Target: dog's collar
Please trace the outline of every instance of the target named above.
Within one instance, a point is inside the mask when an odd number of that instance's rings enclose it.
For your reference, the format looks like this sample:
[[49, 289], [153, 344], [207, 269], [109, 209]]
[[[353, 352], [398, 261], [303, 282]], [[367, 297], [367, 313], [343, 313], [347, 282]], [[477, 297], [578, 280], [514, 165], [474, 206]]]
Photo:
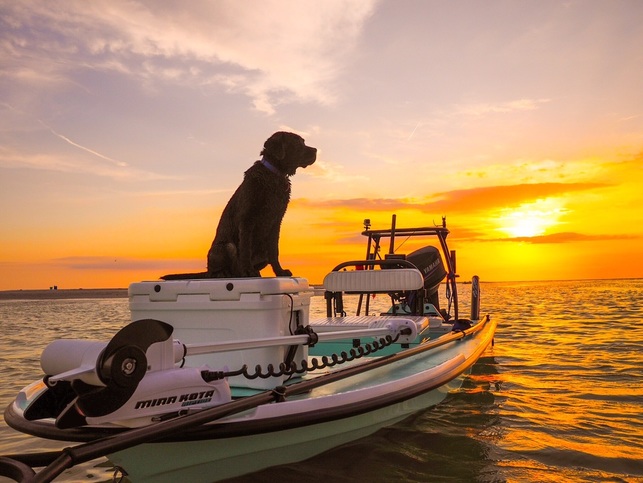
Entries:
[[277, 168], [264, 158], [262, 156], [262, 158], [260, 161], [265, 167], [275, 174], [279, 175], [283, 175], [282, 174]]

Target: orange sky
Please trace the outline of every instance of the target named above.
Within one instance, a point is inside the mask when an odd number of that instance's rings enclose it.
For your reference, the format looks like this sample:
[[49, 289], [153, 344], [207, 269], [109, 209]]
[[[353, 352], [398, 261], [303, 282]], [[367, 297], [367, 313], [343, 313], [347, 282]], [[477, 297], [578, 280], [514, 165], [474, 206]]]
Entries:
[[432, 225], [446, 216], [462, 280], [476, 274], [489, 281], [643, 277], [643, 64], [641, 60], [643, 4], [637, 0], [542, 2], [526, 0], [481, 3], [390, 1], [295, 2], [283, 16], [284, 1], [266, 0], [260, 4], [199, 1], [151, 7], [146, 2], [113, 0], [107, 10], [90, 2], [2, 2], [0, 15], [0, 289], [121, 287], [170, 272], [202, 270], [221, 211], [272, 131], [293, 130], [319, 149], [318, 162], [294, 175], [292, 201], [282, 227], [281, 265], [316, 283], [337, 263], [363, 255], [362, 220], [370, 217], [374, 228], [387, 228], [394, 212], [401, 227]]

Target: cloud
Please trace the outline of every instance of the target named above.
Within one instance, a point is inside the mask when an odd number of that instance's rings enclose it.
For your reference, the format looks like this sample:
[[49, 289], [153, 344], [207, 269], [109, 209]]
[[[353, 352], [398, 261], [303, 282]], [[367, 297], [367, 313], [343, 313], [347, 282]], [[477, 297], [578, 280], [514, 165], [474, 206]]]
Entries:
[[204, 268], [204, 260], [189, 259], [183, 260], [176, 259], [170, 260], [142, 259], [100, 256], [74, 256], [49, 260], [52, 265], [74, 270], [109, 270], [113, 271], [132, 270], [174, 270], [193, 269], [196, 271]]
[[329, 0], [325, 2], [264, 0], [260, 2], [239, 2], [235, 0], [193, 1], [187, 4], [181, 2], [131, 1], [89, 2], [78, 0], [61, 2], [41, 2], [37, 1], [5, 2], [0, 8], [0, 58], [5, 76], [43, 82], [68, 78], [71, 72], [86, 69], [123, 73], [143, 79], [150, 88], [160, 82], [208, 86], [215, 85], [250, 96], [255, 109], [271, 114], [279, 103], [295, 101], [302, 102], [332, 103], [336, 100], [332, 85], [355, 46], [364, 24], [374, 10], [376, 1]]
[[31, 153], [27, 153], [0, 146], [0, 168], [27, 168], [70, 173], [82, 173], [114, 179], [139, 181], [144, 180], [171, 180], [182, 179], [182, 176], [167, 175], [120, 165], [116, 162], [112, 163], [106, 163], [94, 160], [95, 156], [89, 157], [84, 154], [74, 155]]
[[79, 144], [73, 141], [67, 137], [57, 132], [52, 128], [42, 121], [40, 119], [38, 122], [48, 130], [55, 136], [61, 139], [67, 143], [92, 155], [101, 159], [109, 162], [119, 167], [127, 167], [127, 163], [121, 161], [115, 160], [111, 158]]
[[354, 210], [388, 211], [396, 209], [414, 209], [433, 213], [476, 212], [497, 208], [519, 205], [523, 203], [553, 196], [560, 196], [570, 193], [603, 188], [609, 185], [598, 183], [535, 183], [500, 186], [491, 186], [437, 193], [426, 199], [384, 198], [359, 198], [309, 201], [305, 200], [297, 200], [298, 203], [308, 204], [312, 207], [325, 208], [338, 208]]
[[525, 98], [498, 103], [479, 103], [464, 105], [456, 105], [456, 113], [459, 114], [478, 117], [488, 114], [505, 113], [520, 111], [528, 111], [535, 110], [541, 107], [542, 104], [549, 103], [552, 99], [523, 99]]
[[355, 211], [367, 209], [374, 211], [388, 211], [399, 208], [412, 208], [416, 205], [408, 201], [401, 199], [356, 198], [346, 199], [322, 200], [311, 200], [302, 198], [291, 201], [298, 206], [306, 206], [311, 208], [332, 209], [336, 208], [340, 209], [355, 210]]
[[577, 242], [594, 241], [632, 240], [643, 238], [639, 235], [617, 234], [609, 234], [589, 235], [571, 232], [561, 232], [546, 235], [527, 237], [500, 238], [488, 239], [480, 239], [480, 241], [509, 242], [523, 242], [535, 244], [556, 244]]
[[347, 175], [342, 165], [320, 159], [304, 171], [300, 171], [301, 173], [305, 173], [324, 180], [330, 183], [340, 183], [344, 184], [361, 183], [366, 183], [370, 179], [365, 175]]
[[608, 185], [600, 183], [530, 183], [522, 184], [482, 187], [434, 194], [435, 201], [430, 202], [426, 205], [441, 212], [452, 211], [460, 212], [465, 211], [477, 211], [500, 207], [516, 206], [523, 203], [553, 196], [560, 196], [575, 192], [584, 191], [606, 187]]

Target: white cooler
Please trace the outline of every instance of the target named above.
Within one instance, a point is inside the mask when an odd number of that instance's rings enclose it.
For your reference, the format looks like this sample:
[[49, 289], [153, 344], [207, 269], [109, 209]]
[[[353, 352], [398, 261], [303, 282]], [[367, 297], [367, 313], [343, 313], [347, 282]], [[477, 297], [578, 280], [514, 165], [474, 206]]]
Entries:
[[[290, 334], [289, 324], [295, 329], [297, 321], [302, 325], [308, 325], [310, 300], [313, 293], [306, 279], [298, 278], [279, 277], [275, 278], [253, 278], [157, 281], [133, 283], [129, 288], [129, 299], [132, 321], [144, 319], [155, 319], [168, 323], [174, 327], [173, 338], [187, 344], [284, 336]], [[268, 347], [239, 351], [214, 353], [187, 357], [184, 365], [197, 367], [206, 364], [214, 370], [238, 370], [245, 364], [252, 375], [257, 364], [261, 365], [264, 374], [269, 363], [276, 369], [285, 359], [288, 347]], [[277, 377], [248, 379], [242, 376], [236, 376], [229, 379], [230, 386], [260, 389], [270, 389], [282, 383], [287, 377]], [[300, 346], [294, 360], [298, 364], [309, 355], [307, 346]]]

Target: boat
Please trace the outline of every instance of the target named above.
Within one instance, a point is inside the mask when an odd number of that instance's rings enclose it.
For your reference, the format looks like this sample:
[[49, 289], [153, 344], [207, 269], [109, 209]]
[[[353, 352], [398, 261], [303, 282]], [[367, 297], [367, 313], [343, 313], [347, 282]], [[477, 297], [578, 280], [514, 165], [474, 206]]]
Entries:
[[[5, 422], [15, 430], [41, 438], [78, 443], [59, 452], [0, 457], [0, 473], [17, 481], [52, 481], [71, 466], [105, 456], [133, 482], [216, 481], [307, 458], [365, 436], [443, 401], [449, 392], [458, 389], [468, 371], [493, 341], [497, 323], [488, 315], [481, 316], [479, 277], [472, 277], [470, 318], [462, 318], [457, 292], [456, 256], [447, 246], [448, 229], [444, 217], [441, 225], [416, 228], [398, 228], [394, 214], [390, 228], [375, 231], [365, 219], [363, 234], [367, 244], [366, 257], [340, 263], [327, 274], [321, 287], [311, 286], [305, 278], [292, 277], [158, 281], [136, 282], [129, 286], [130, 321], [108, 341], [55, 339], [44, 350], [40, 358], [44, 375], [21, 390], [4, 412]], [[396, 240], [427, 239], [436, 240], [405, 255], [394, 248]], [[324, 297], [326, 317], [310, 317], [311, 297]], [[439, 300], [443, 288], [446, 300]]]

